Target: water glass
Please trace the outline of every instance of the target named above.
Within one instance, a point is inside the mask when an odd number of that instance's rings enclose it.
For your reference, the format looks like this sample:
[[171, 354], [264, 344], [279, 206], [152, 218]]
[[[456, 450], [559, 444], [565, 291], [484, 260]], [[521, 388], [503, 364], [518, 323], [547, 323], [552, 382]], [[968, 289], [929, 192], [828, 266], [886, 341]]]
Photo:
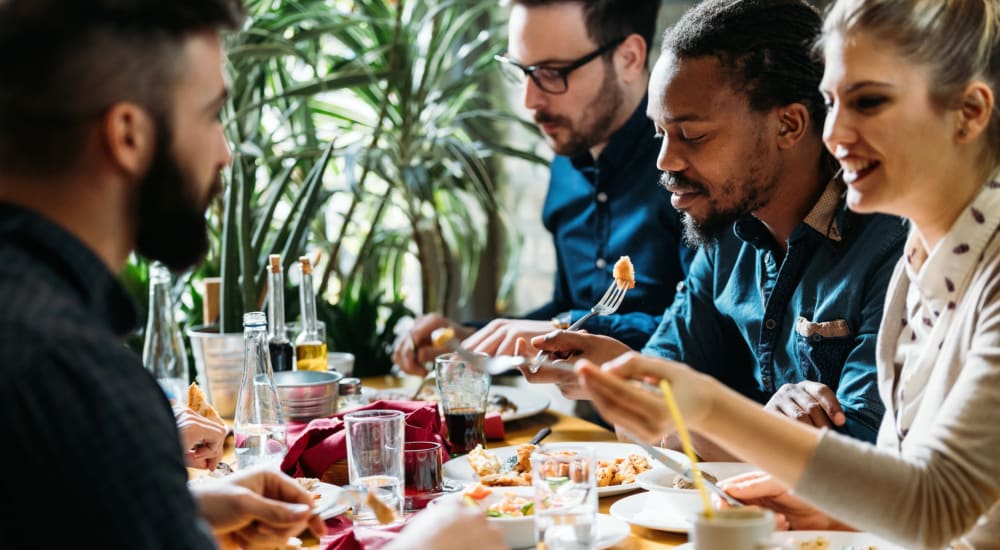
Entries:
[[[368, 410], [348, 413], [343, 417], [347, 440], [347, 451], [349, 480], [352, 485], [363, 486], [376, 491], [379, 498], [388, 506], [396, 510], [400, 522], [403, 517], [403, 465], [404, 415], [401, 411], [383, 410]], [[372, 508], [362, 502], [354, 507], [353, 517], [355, 525], [375, 526], [380, 525]]]
[[535, 544], [544, 544], [545, 550], [592, 550], [596, 544], [596, 521], [598, 509], [598, 496], [595, 457], [593, 449], [581, 446], [567, 446], [549, 447], [542, 444], [530, 457], [533, 481], [535, 509]]
[[485, 416], [490, 384], [490, 377], [485, 367], [488, 355], [481, 353], [476, 354], [482, 361], [468, 361], [455, 352], [440, 355], [435, 359], [436, 383], [439, 392], [441, 406], [447, 429], [451, 455], [464, 455], [480, 444], [485, 447]]
[[404, 491], [407, 509], [419, 510], [424, 508], [428, 501], [440, 495], [443, 489], [442, 476], [442, 458], [443, 448], [440, 443], [431, 441], [404, 442]]

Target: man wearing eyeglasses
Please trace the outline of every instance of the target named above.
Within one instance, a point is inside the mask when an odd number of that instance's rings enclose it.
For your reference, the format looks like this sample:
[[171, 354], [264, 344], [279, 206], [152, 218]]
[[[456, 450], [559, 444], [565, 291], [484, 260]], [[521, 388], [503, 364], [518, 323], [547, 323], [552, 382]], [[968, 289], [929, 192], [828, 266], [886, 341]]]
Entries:
[[539, 335], [579, 319], [602, 297], [612, 280], [612, 268], [620, 256], [629, 256], [635, 270], [636, 288], [629, 290], [615, 315], [593, 317], [581, 327], [592, 333], [611, 334], [638, 350], [650, 336], [684, 275], [693, 251], [681, 242], [682, 226], [678, 212], [670, 206], [668, 194], [659, 187], [653, 124], [646, 117], [647, 62], [661, 0], [512, 0], [510, 9], [508, 51], [495, 59], [500, 70], [521, 86], [524, 103], [555, 153], [542, 214], [544, 225], [553, 235], [557, 267], [552, 301], [517, 319], [495, 319], [476, 332], [433, 313], [419, 318], [407, 338], [400, 339], [393, 358], [407, 372], [422, 374], [426, 363], [443, 350], [432, 345], [429, 334], [436, 328], [451, 324], [469, 348], [493, 354], [513, 354], [517, 338]]

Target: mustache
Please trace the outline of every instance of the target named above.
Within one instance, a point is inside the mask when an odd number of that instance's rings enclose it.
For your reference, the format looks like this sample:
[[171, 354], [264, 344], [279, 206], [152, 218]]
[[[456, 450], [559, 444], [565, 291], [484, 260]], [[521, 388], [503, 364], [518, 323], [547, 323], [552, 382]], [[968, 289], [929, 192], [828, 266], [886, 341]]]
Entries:
[[559, 123], [564, 125], [568, 122], [565, 117], [554, 115], [550, 113], [540, 111], [534, 114], [534, 121], [538, 124], [544, 124]]
[[699, 182], [676, 172], [663, 172], [660, 177], [659, 182], [660, 186], [669, 191], [678, 188], [685, 188], [692, 189], [699, 193], [708, 194], [706, 186]]

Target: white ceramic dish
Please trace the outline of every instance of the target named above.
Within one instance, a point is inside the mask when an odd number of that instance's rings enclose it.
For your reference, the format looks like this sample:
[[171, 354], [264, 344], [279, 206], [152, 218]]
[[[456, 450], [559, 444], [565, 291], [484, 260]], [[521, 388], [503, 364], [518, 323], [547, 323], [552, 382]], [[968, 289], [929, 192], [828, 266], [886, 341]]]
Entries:
[[612, 505], [609, 510], [611, 515], [630, 524], [657, 530], [678, 533], [687, 533], [690, 526], [689, 516], [684, 510], [687, 505], [686, 501], [680, 502], [667, 493], [659, 491], [645, 492], [623, 498]]
[[[524, 517], [488, 518], [488, 520], [499, 528], [503, 534], [505, 543], [514, 550], [535, 548], [534, 535], [534, 515]], [[597, 514], [597, 541], [595, 547], [600, 550], [612, 547], [628, 537], [631, 529], [627, 523], [605, 514]], [[494, 487], [492, 494], [481, 500], [480, 505], [485, 509], [502, 498], [505, 493], [510, 492], [528, 498], [533, 498], [534, 493], [532, 487]], [[443, 496], [431, 502], [428, 506], [435, 506], [448, 501], [463, 498], [460, 492]]]
[[[871, 548], [878, 550], [905, 550], [901, 547], [888, 542], [874, 535], [867, 533], [832, 531], [788, 531], [775, 534], [772, 540], [781, 544], [788, 545], [791, 550], [798, 550], [800, 544], [814, 542], [821, 537], [828, 542], [827, 548], [831, 550], [867, 550]], [[687, 543], [678, 547], [677, 550], [693, 550], [693, 543]]]
[[[656, 490], [673, 491], [697, 491], [684, 489], [676, 489], [672, 487], [673, 481], [678, 475], [658, 462], [655, 468], [637, 475], [637, 482], [642, 488], [652, 491]], [[731, 477], [760, 469], [752, 464], [741, 462], [699, 462], [698, 466], [703, 472], [711, 475], [721, 482]], [[686, 465], [689, 463], [686, 459], [682, 464]]]
[[351, 508], [350, 504], [345, 502], [337, 502], [343, 490], [338, 486], [322, 482], [316, 482], [318, 483], [309, 491], [318, 497], [314, 503], [314, 509], [320, 511], [320, 517], [324, 519], [328, 519], [342, 514]]
[[[635, 445], [626, 443], [600, 442], [564, 442], [562, 443], [551, 443], [546, 446], [554, 448], [570, 446], [582, 446], [594, 448], [596, 460], [611, 460], [633, 454], [637, 454], [647, 457], [651, 465], [655, 462], [642, 448]], [[442, 471], [444, 477], [463, 483], [477, 482], [479, 478], [469, 464], [465, 456], [460, 456], [444, 463]], [[602, 497], [625, 493], [640, 489], [638, 483], [598, 487], [598, 495]], [[487, 451], [497, 456], [503, 464], [507, 458], [516, 456], [516, 446], [487, 448]]]

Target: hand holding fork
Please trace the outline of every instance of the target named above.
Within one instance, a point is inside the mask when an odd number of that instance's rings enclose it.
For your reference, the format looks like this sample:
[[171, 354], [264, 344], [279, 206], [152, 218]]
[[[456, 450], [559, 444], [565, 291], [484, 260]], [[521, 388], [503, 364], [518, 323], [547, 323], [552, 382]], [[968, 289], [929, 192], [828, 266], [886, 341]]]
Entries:
[[[620, 284], [618, 280], [614, 280], [599, 301], [585, 315], [569, 326], [566, 330], [573, 331], [578, 330], [587, 320], [596, 315], [604, 316], [615, 313], [621, 305], [629, 286]], [[547, 362], [545, 359], [545, 351], [539, 351], [534, 360], [529, 366], [529, 372], [533, 374], [537, 372]]]

